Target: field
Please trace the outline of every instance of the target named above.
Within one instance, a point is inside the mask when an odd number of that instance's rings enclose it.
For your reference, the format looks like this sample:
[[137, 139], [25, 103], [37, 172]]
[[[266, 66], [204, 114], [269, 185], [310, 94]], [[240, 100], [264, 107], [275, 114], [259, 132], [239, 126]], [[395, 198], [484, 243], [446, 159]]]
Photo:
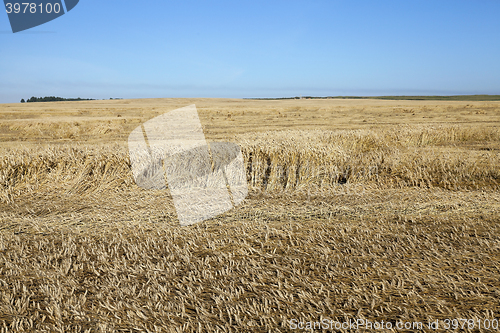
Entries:
[[[384, 332], [436, 332], [426, 325], [437, 320], [441, 331], [448, 331], [446, 319], [470, 319], [461, 331], [476, 332], [487, 323], [494, 326], [500, 318], [500, 101], [460, 101], [353, 99], [271, 100], [200, 99], [141, 99], [127, 100], [8, 104], [0, 104], [0, 332], [277, 332], [300, 331], [298, 322], [330, 324], [356, 320], [391, 323], [393, 327]], [[250, 194], [240, 206], [211, 220], [185, 227], [180, 227], [169, 191], [141, 189], [135, 184], [130, 169], [127, 144], [128, 134], [143, 122], [169, 111], [195, 103], [207, 140], [238, 143], [242, 148]], [[414, 326], [396, 330], [397, 322]], [[360, 325], [358, 331], [375, 331]], [[326, 331], [356, 331], [352, 328]]]

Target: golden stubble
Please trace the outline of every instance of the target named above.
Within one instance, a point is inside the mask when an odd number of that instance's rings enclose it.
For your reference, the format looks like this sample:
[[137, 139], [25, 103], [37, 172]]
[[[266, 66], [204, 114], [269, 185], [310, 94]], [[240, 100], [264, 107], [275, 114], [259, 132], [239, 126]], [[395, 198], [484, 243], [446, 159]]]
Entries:
[[[498, 187], [500, 165], [498, 120], [499, 104], [494, 102], [463, 102], [326, 100], [262, 101], [197, 99], [190, 100], [170, 99], [162, 100], [128, 100], [0, 105], [0, 332], [109, 332], [124, 331], [177, 332], [287, 332], [290, 319], [307, 321], [355, 319], [421, 321], [450, 318], [498, 319], [500, 243], [498, 222], [500, 206]], [[169, 191], [149, 191], [138, 188], [132, 178], [126, 144], [127, 134], [141, 123], [169, 110], [196, 103], [208, 141], [232, 141], [241, 145], [251, 194], [240, 206], [216, 218], [188, 227], [179, 227]]]

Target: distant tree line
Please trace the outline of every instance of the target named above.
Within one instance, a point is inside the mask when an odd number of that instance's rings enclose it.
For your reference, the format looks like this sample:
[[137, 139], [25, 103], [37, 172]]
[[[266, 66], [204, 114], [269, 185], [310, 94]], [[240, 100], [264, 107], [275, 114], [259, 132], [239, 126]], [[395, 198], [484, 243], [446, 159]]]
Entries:
[[334, 96], [320, 97], [310, 96], [292, 97], [270, 98], [245, 98], [243, 99], [264, 100], [274, 100], [297, 99], [370, 99], [393, 100], [433, 100], [456, 101], [500, 101], [500, 95], [453, 95], [451, 96]]
[[44, 97], [38, 97], [38, 98], [33, 96], [27, 100], [21, 99], [21, 103], [30, 102], [45, 102], [64, 101], [77, 101], [92, 100], [96, 100], [94, 99], [83, 99], [79, 97], [77, 98], [65, 98], [52, 96]]

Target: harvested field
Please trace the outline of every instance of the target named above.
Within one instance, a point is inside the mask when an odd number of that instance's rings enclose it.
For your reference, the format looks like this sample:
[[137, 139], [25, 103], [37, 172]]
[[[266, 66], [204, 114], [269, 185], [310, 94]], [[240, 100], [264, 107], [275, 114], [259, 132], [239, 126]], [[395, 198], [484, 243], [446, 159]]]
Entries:
[[[345, 100], [289, 100], [279, 101], [164, 99], [12, 104], [0, 105], [0, 332], [294, 332], [291, 322], [319, 322], [325, 319], [341, 322], [359, 319], [393, 323], [393, 331], [435, 331], [427, 327], [428, 322], [438, 320], [444, 330], [445, 319], [465, 318], [476, 321], [475, 329], [466, 327], [462, 331], [476, 332], [478, 321], [500, 319], [500, 225], [500, 102]], [[126, 143], [128, 134], [141, 123], [167, 111], [196, 103], [207, 140], [237, 142], [242, 148], [250, 194], [241, 205], [216, 218], [187, 227], [179, 226], [169, 191], [140, 189], [133, 181]], [[396, 322], [424, 322], [423, 328], [395, 329]]]

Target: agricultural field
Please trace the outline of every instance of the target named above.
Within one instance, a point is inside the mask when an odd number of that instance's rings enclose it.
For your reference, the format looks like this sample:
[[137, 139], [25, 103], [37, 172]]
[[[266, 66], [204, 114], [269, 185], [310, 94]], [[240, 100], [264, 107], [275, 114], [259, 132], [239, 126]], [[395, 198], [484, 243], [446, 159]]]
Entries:
[[[275, 100], [208, 99], [139, 99], [127, 100], [0, 104], [0, 332], [299, 332], [299, 323], [341, 323], [358, 320], [393, 324], [386, 332], [435, 332], [427, 323], [438, 321], [439, 331], [446, 331], [446, 319], [469, 319], [462, 331], [479, 332], [478, 326], [500, 321], [500, 101], [466, 101], [351, 99]], [[233, 142], [241, 145], [250, 192], [241, 205], [213, 219], [189, 226], [180, 227], [169, 191], [140, 189], [133, 181], [126, 139], [132, 130], [151, 118], [195, 103], [208, 142]], [[395, 329], [398, 322], [416, 324], [410, 329]], [[356, 331], [353, 327], [327, 331]], [[357, 331], [373, 331], [361, 325]]]

